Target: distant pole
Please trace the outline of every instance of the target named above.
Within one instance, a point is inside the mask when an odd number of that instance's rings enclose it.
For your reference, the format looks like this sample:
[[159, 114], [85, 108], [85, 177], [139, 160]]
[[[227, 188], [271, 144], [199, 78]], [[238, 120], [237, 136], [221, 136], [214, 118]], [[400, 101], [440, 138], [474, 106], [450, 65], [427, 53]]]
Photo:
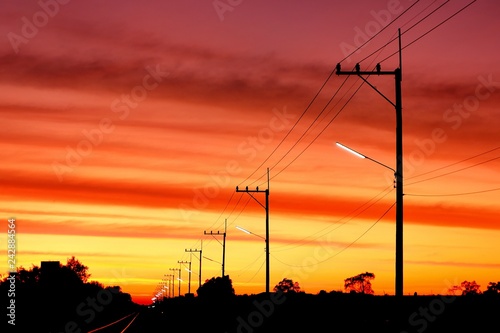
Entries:
[[[337, 64], [336, 75], [357, 75], [385, 99], [395, 107], [396, 115], [396, 171], [395, 175], [396, 179], [396, 239], [395, 262], [395, 294], [400, 297], [403, 296], [403, 194], [403, 145], [402, 116], [402, 87], [401, 89], [402, 75], [401, 32], [399, 28], [399, 67], [392, 71], [381, 71], [380, 63], [376, 65], [376, 71], [360, 71], [360, 64], [356, 64], [355, 71], [341, 71], [341, 65]], [[395, 78], [395, 104], [384, 95], [363, 76], [370, 76], [371, 75], [393, 75]]]
[[223, 249], [222, 254], [222, 277], [226, 276], [225, 275], [225, 248], [227, 229], [227, 218], [225, 221], [225, 229], [222, 233], [218, 231], [217, 232], [209, 231], [211, 232], [204, 231], [204, 234], [213, 236], [215, 239], [215, 236], [219, 236], [219, 235], [223, 236], [223, 241], [222, 245]]
[[192, 254], [193, 253], [190, 253], [190, 257], [188, 269], [188, 294], [192, 293], [191, 292], [191, 278], [192, 274], [191, 270]]
[[222, 266], [222, 277], [226, 276], [225, 275], [225, 262], [226, 244], [227, 226], [227, 217], [225, 220], [225, 227], [223, 235], [223, 249]]
[[[180, 284], [182, 280], [181, 277], [182, 265], [185, 264], [190, 264], [190, 261], [178, 261], [179, 265], [180, 265], [179, 268], [179, 295], [180, 297], [181, 288]], [[190, 275], [190, 272], [189, 273]]]
[[167, 286], [168, 290], [168, 298], [171, 298], [171, 279], [172, 275], [170, 274], [164, 274], [165, 277], [168, 278], [168, 288]]
[[[180, 295], [180, 269], [176, 268], [170, 268], [169, 270], [173, 271], [173, 276], [172, 274], [173, 278], [172, 279], [173, 283], [172, 288], [175, 289], [175, 271], [179, 271], [179, 297]], [[175, 298], [175, 294], [173, 291], [172, 293]]]
[[267, 175], [268, 187], [265, 191], [266, 195], [265, 194], [266, 202], [266, 209], [265, 207], [266, 213], [266, 293], [269, 294], [270, 290], [270, 263], [269, 256], [270, 252], [269, 245], [270, 240], [269, 237], [270, 237], [269, 232], [269, 189], [270, 183], [269, 172], [269, 168], [267, 168]]
[[[202, 248], [199, 249], [185, 249], [185, 252], [197, 252], [201, 253], [198, 255], [200, 256], [199, 261], [199, 287], [201, 287], [201, 278], [202, 260]], [[202, 243], [204, 241], [201, 241], [201, 245]], [[200, 246], [202, 247], [202, 245]]]

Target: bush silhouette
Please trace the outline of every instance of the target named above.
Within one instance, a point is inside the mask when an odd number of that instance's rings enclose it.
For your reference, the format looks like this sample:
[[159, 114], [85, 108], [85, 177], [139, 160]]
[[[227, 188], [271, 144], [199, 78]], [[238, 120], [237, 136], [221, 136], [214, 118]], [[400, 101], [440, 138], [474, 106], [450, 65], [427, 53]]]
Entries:
[[206, 280], [204, 284], [198, 288], [197, 293], [199, 298], [216, 299], [225, 299], [230, 298], [235, 295], [234, 287], [233, 289], [232, 285], [232, 281], [227, 274], [223, 277], [213, 277], [210, 279]]

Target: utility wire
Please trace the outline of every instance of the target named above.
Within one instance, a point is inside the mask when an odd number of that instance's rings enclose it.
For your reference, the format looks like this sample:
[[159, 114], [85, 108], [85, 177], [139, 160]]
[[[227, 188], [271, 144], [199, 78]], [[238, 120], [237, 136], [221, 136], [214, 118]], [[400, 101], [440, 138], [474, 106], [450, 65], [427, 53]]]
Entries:
[[[400, 34], [402, 36], [413, 29], [415, 27], [421, 23], [435, 13], [450, 1], [451, 0], [448, 0], [436, 8], [431, 12], [414, 24], [409, 28]], [[399, 39], [399, 35], [398, 37], [393, 38], [390, 40], [385, 44], [374, 51], [359, 61], [360, 63], [367, 59], [373, 55], [389, 45], [393, 42]], [[399, 53], [399, 50], [394, 53], [390, 56], [396, 55], [395, 54]], [[384, 60], [380, 61], [380, 63], [381, 63], [387, 59], [386, 57]], [[429, 7], [427, 7], [423, 10], [425, 10]], [[420, 12], [418, 15], [423, 12]]]
[[[369, 200], [362, 205], [351, 212], [345, 216], [338, 220], [332, 225], [330, 225], [308, 236], [301, 239], [281, 246], [277, 246], [273, 247], [273, 252], [280, 252], [285, 251], [305, 245], [309, 244], [313, 241], [326, 235], [338, 229], [342, 226], [346, 224], [350, 221], [357, 217], [377, 203], [394, 190], [392, 186], [385, 189]], [[334, 228], [331, 230], [326, 232], [316, 237], [310, 238], [330, 228]], [[386, 193], [377, 199], [377, 198], [386, 191]], [[298, 245], [290, 247], [289, 246], [294, 244], [298, 244]], [[345, 222], [339, 223], [344, 220], [347, 219]], [[390, 191], [386, 190], [390, 189]], [[367, 206], [364, 208], [362, 207]]]
[[[341, 85], [333, 95], [314, 120], [304, 132], [297, 140], [280, 159], [270, 168], [272, 170], [294, 149], [310, 130], [327, 108], [348, 80], [347, 76], [344, 81], [343, 81]], [[252, 183], [252, 184], [258, 181], [258, 178], [257, 180]]]
[[[319, 95], [333, 75], [337, 70], [333, 69], [306, 108], [299, 118], [285, 136], [265, 160], [246, 178], [238, 185], [242, 185], [244, 183], [254, 175], [269, 159], [278, 149], [288, 137], [294, 129], [310, 108]], [[375, 34], [364, 43], [358, 47], [338, 63], [342, 62], [355, 53], [376, 37], [386, 29], [417, 4], [421, 0], [416, 0], [413, 4], [385, 26], [381, 30]], [[336, 95], [339, 90], [334, 94]], [[313, 125], [311, 124], [308, 129]], [[306, 134], [304, 133], [301, 138]], [[265, 176], [260, 177], [259, 179]], [[313, 123], [318, 119], [316, 119]]]
[[377, 33], [375, 34], [361, 45], [358, 47], [344, 58], [338, 62], [341, 63], [347, 59], [359, 50], [381, 33], [407, 12], [421, 0], [417, 0], [409, 7], [405, 10], [399, 15], [385, 26]]
[[261, 270], [264, 265], [266, 261], [264, 260], [259, 268], [255, 273], [247, 282], [249, 282], [253, 280]]
[[323, 263], [330, 260], [340, 254], [346, 250], [358, 241], [372, 229], [395, 205], [396, 203], [395, 201], [383, 214], [358, 237], [353, 241], [349, 244], [347, 245], [336, 253], [329, 257], [323, 260], [315, 262], [309, 265], [294, 265], [288, 264], [280, 260], [273, 255], [273, 259], [274, 258], [281, 263], [288, 266], [293, 267], [307, 267]]
[[[423, 34], [419, 37], [415, 39], [411, 42], [403, 47], [402, 47], [401, 51], [412, 45], [433, 31], [454, 17], [466, 9], [478, 0], [474, 0], [469, 3], [447, 18]], [[381, 63], [399, 53], [399, 49], [398, 51], [393, 53], [385, 58], [381, 61], [379, 62]]]
[[497, 147], [473, 156], [454, 163], [435, 169], [424, 173], [407, 178], [404, 180], [407, 180], [419, 177], [450, 167], [467, 161], [492, 152], [496, 150], [500, 149], [500, 146], [497, 146]]
[[477, 163], [473, 165], [469, 166], [456, 170], [452, 171], [439, 175], [421, 180], [412, 182], [413, 183], [406, 184], [406, 186], [412, 185], [418, 183], [434, 179], [449, 175], [455, 173], [472, 168], [473, 167], [487, 163], [488, 163], [495, 160], [500, 159], [500, 156], [498, 156], [491, 159]]
[[254, 175], [269, 159], [277, 150], [291, 133], [310, 108], [319, 95], [335, 72], [335, 69], [330, 72], [330, 73], [327, 78], [322, 85], [308, 105], [303, 112], [299, 118], [285, 136], [270, 154], [248, 177], [239, 184], [240, 186]]
[[284, 171], [302, 155], [319, 137], [331, 124], [340, 114], [345, 108], [364, 84], [365, 82], [363, 81], [349, 98], [344, 104], [341, 108], [334, 116], [314, 138], [296, 157], [278, 172], [274, 174], [273, 175], [270, 179], [273, 179]]
[[405, 193], [405, 196], [412, 196], [431, 197], [437, 197], [454, 196], [458, 196], [471, 195], [484, 193], [496, 191], [500, 190], [500, 186], [499, 188], [496, 188], [485, 190], [470, 192], [459, 193], [447, 194], [417, 194]]

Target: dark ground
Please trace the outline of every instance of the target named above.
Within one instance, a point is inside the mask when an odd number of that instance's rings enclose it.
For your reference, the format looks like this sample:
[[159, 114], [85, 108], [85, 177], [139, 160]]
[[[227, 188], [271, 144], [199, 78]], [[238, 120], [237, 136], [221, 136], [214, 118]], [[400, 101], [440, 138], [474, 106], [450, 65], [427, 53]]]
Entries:
[[189, 332], [243, 332], [247, 333], [270, 332], [420, 332], [500, 332], [500, 298], [481, 295], [473, 296], [406, 296], [399, 298], [392, 296], [375, 296], [351, 294], [333, 294], [311, 295], [301, 294], [280, 294], [245, 296], [238, 296], [231, 300], [222, 301], [178, 298], [168, 299], [161, 305], [149, 310], [164, 327], [177, 322]]
[[[16, 328], [8, 326], [1, 332], [82, 333], [107, 324], [128, 314], [140, 312], [137, 318], [125, 333], [173, 332], [177, 331], [192, 332], [252, 333], [267, 332], [407, 332], [500, 332], [500, 295], [440, 296], [406, 296], [399, 298], [392, 296], [376, 296], [340, 293], [325, 293], [314, 295], [302, 293], [294, 294], [272, 294], [244, 295], [225, 298], [179, 297], [165, 300], [154, 307], [139, 306], [117, 297], [103, 307], [103, 311], [95, 311], [91, 321], [91, 307], [87, 305], [87, 299], [79, 297], [71, 305], [63, 295], [46, 294], [42, 295], [30, 294], [17, 298], [16, 319]], [[124, 327], [107, 329], [98, 333], [121, 332]], [[72, 321], [76, 322], [76, 326], [65, 326]], [[80, 305], [80, 315], [75, 311]], [[4, 317], [4, 325], [8, 318]], [[82, 301], [86, 304], [83, 308]]]

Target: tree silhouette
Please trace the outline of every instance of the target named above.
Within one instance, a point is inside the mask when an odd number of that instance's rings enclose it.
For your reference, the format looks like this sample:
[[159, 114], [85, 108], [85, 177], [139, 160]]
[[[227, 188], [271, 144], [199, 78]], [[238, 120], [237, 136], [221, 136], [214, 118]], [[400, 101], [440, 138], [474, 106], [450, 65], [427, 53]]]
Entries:
[[232, 285], [232, 281], [227, 274], [223, 277], [212, 277], [211, 279], [207, 279], [203, 285], [198, 288], [197, 293], [200, 298], [209, 298], [218, 299], [231, 297], [235, 295], [234, 287], [233, 289]]
[[461, 283], [462, 291], [462, 295], [474, 295], [481, 294], [480, 287], [475, 281], [470, 282], [468, 281], [464, 281]]
[[67, 262], [66, 267], [75, 273], [80, 280], [85, 283], [87, 282], [91, 275], [86, 271], [88, 271], [88, 267], [82, 264], [79, 260], [75, 258], [75, 256], [70, 257], [72, 258], [67, 259]]
[[275, 292], [280, 291], [286, 293], [296, 293], [300, 292], [300, 287], [298, 282], [294, 282], [292, 281], [294, 280], [285, 278], [277, 284], [273, 289]]
[[374, 294], [374, 291], [372, 289], [370, 280], [374, 279], [375, 275], [369, 272], [365, 272], [355, 276], [348, 278], [344, 280], [344, 286], [345, 290], [353, 293], [368, 294]]
[[482, 293], [480, 290], [480, 285], [479, 285], [474, 281], [470, 282], [468, 281], [464, 281], [459, 285], [455, 285], [448, 289], [448, 290], [454, 294], [458, 291], [459, 292], [463, 295], [477, 295]]
[[32, 287], [37, 285], [40, 281], [40, 277], [41, 273], [40, 268], [37, 266], [33, 265], [31, 269], [28, 270], [23, 267], [22, 266], [17, 269], [17, 277], [20, 283], [26, 286]]
[[485, 294], [492, 295], [496, 295], [500, 294], [500, 282], [489, 282], [487, 289], [484, 293]]

